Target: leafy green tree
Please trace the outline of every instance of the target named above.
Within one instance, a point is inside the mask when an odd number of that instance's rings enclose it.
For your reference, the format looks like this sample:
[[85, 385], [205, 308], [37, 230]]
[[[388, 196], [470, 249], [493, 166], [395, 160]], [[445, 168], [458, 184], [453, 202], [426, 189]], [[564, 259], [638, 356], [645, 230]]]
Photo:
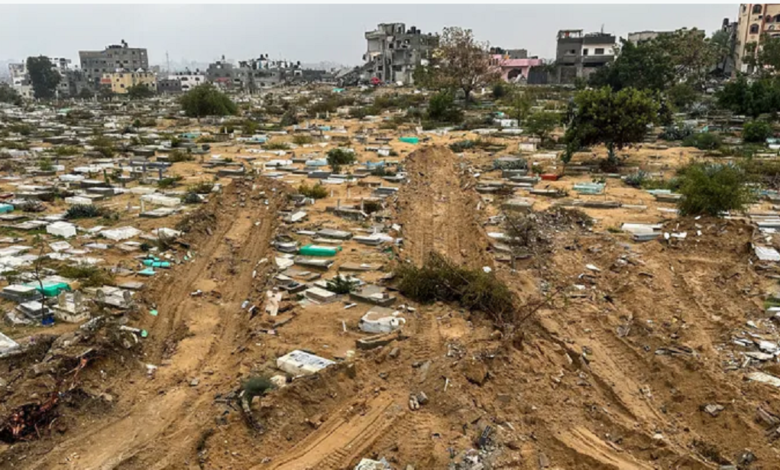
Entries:
[[756, 117], [762, 114], [777, 112], [780, 108], [780, 78], [762, 78], [749, 84], [743, 75], [734, 80], [729, 82], [717, 93], [718, 104], [722, 107], [730, 110], [734, 113]]
[[27, 70], [31, 81], [35, 97], [38, 99], [50, 99], [55, 97], [56, 93], [56, 89], [61, 79], [60, 74], [55, 70], [53, 65], [49, 58], [45, 56], [39, 56], [37, 57], [28, 57], [26, 64]]
[[664, 91], [672, 82], [675, 75], [672, 61], [669, 55], [656, 44], [651, 41], [635, 44], [622, 39], [621, 53], [612, 64], [602, 68], [590, 76], [589, 83], [591, 87], [598, 88], [608, 86], [616, 91], [626, 88], [647, 89], [657, 91]]
[[623, 89], [617, 92], [608, 87], [594, 90], [583, 90], [574, 97], [571, 121], [564, 137], [567, 147], [563, 162], [570, 160], [572, 153], [581, 147], [604, 143], [609, 151], [610, 159], [614, 159], [614, 150], [643, 139], [648, 130], [648, 126], [657, 122], [660, 107], [650, 93], [632, 88]]
[[678, 203], [680, 214], [685, 216], [700, 215], [719, 216], [722, 212], [735, 210], [741, 211], [754, 200], [752, 194], [746, 183], [746, 176], [743, 170], [736, 166], [730, 165], [699, 163], [693, 163], [681, 169], [679, 178], [680, 184], [679, 193], [684, 195]]
[[700, 89], [703, 85], [708, 74], [718, 62], [719, 45], [706, 38], [704, 30], [692, 29], [681, 29], [669, 34], [661, 34], [651, 41], [653, 45], [669, 57], [674, 71], [676, 81], [684, 81]]
[[10, 85], [3, 83], [0, 86], [0, 102], [13, 104], [19, 106], [22, 104], [22, 98], [17, 91], [13, 89]]
[[669, 88], [667, 92], [667, 97], [674, 106], [676, 108], [682, 110], [689, 108], [697, 100], [698, 95], [694, 87], [687, 83], [677, 83]]
[[146, 85], [142, 84], [137, 84], [132, 86], [127, 89], [127, 95], [131, 100], [144, 99], [151, 98], [155, 93], [151, 88]]
[[772, 37], [765, 33], [761, 37], [761, 47], [757, 49], [757, 42], [746, 44], [745, 62], [761, 75], [767, 76], [771, 75], [776, 71], [780, 70], [780, 37]]
[[212, 85], [208, 83], [195, 87], [181, 97], [180, 102], [187, 116], [193, 117], [235, 115], [238, 109], [235, 103], [226, 95], [218, 90]]
[[533, 114], [528, 118], [525, 124], [525, 127], [528, 132], [538, 137], [541, 141], [543, 147], [552, 132], [560, 122], [560, 117], [557, 113], [544, 111], [540, 111]]
[[768, 122], [759, 120], [754, 120], [744, 124], [743, 128], [742, 137], [745, 142], [762, 143], [773, 134], [772, 127]]

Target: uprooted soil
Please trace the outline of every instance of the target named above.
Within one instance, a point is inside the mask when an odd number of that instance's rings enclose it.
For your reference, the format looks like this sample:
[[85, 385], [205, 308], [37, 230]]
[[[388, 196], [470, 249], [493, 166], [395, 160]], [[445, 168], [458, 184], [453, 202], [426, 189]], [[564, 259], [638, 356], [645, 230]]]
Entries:
[[[310, 332], [316, 321], [305, 309], [297, 310], [289, 324], [272, 328], [240, 306], [245, 300], [261, 306], [272, 255], [269, 246], [284, 199], [271, 181], [236, 182], [205, 209], [215, 218], [202, 217], [187, 240], [191, 259], [153, 283], [136, 322], [151, 333], [141, 355], [83, 369], [95, 395], [110, 393], [113, 399], [102, 412], [73, 411], [68, 428], [31, 443], [16, 444], [0, 455], [9, 468], [118, 469], [350, 469], [362, 457], [385, 457], [396, 469], [412, 465], [417, 469], [470, 468], [469, 459], [480, 459], [486, 468], [557, 469], [712, 469], [729, 463], [744, 468], [776, 468], [775, 429], [780, 424], [777, 391], [769, 385], [743, 380], [748, 370], [763, 369], [776, 375], [776, 363], [745, 365], [731, 340], [745, 332], [748, 319], [758, 325], [752, 334], [768, 335], [771, 329], [761, 302], [768, 280], [757, 272], [749, 249], [755, 230], [745, 222], [702, 219], [671, 221], [663, 230], [688, 236], [636, 244], [620, 234], [590, 232], [573, 221], [549, 231], [544, 263], [519, 264], [516, 270], [492, 262], [479, 198], [457, 158], [446, 149], [426, 148], [408, 157], [409, 184], [399, 193], [397, 222], [402, 225], [403, 257], [419, 264], [433, 251], [471, 267], [492, 266], [533, 314], [510, 334], [450, 304], [416, 305], [400, 338], [383, 348], [356, 352], [356, 356], [317, 375], [297, 380], [255, 401], [252, 413], [265, 432], [250, 429], [231, 401], [243, 376], [268, 370], [276, 357], [294, 349], [339, 343], [346, 334], [323, 328]], [[149, 376], [145, 363], [159, 367]], [[148, 316], [148, 308], [157, 308], [159, 316]]]

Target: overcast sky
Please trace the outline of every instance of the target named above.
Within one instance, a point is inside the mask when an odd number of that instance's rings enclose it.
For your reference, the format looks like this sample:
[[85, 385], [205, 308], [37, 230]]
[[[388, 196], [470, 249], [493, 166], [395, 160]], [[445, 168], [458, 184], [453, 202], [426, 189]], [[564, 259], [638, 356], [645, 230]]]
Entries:
[[0, 59], [18, 59], [41, 54], [78, 60], [78, 50], [97, 50], [124, 39], [132, 46], [147, 47], [151, 64], [164, 64], [166, 50], [172, 61], [191, 60], [210, 62], [224, 54], [231, 59], [244, 59], [268, 52], [272, 57], [305, 62], [331, 61], [347, 65], [357, 65], [366, 47], [363, 31], [374, 29], [378, 23], [401, 22], [421, 28], [425, 32], [441, 31], [443, 26], [460, 26], [473, 29], [477, 38], [504, 48], [526, 48], [530, 54], [546, 58], [554, 58], [556, 32], [560, 29], [583, 29], [587, 32], [601, 30], [625, 37], [628, 32], [647, 30], [671, 30], [687, 26], [706, 30], [708, 34], [720, 27], [723, 18], [736, 19], [738, 5], [658, 5], [651, 5], [377, 5], [189, 5], [28, 5], [0, 5]]

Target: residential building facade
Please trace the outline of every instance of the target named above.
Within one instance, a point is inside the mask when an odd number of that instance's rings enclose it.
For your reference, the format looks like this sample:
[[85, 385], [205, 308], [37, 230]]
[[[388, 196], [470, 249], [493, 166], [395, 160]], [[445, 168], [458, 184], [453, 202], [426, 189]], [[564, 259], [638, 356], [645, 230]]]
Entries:
[[523, 49], [505, 50], [501, 48], [495, 47], [490, 49], [490, 54], [491, 64], [499, 69], [502, 80], [510, 82], [527, 81], [530, 71], [533, 67], [541, 65], [543, 61], [536, 57], [528, 58], [527, 50]]
[[412, 84], [414, 69], [430, 58], [431, 53], [438, 43], [438, 35], [424, 34], [414, 26], [407, 29], [404, 23], [390, 23], [388, 24], [379, 24], [376, 30], [366, 32], [367, 50], [363, 57], [365, 62], [365, 68], [369, 77], [378, 79], [382, 82]]
[[206, 74], [197, 70], [193, 72], [188, 70], [181, 72], [177, 72], [168, 76], [168, 79], [180, 81], [180, 90], [186, 92], [195, 87], [206, 83], [207, 79]]
[[95, 84], [101, 83], [104, 74], [113, 73], [118, 69], [131, 70], [148, 70], [149, 68], [147, 49], [143, 48], [130, 48], [123, 39], [119, 45], [110, 45], [101, 51], [79, 51], [80, 62], [82, 71], [86, 74], [88, 80]]
[[604, 32], [583, 34], [583, 30], [562, 30], [558, 32], [556, 57], [557, 75], [557, 83], [572, 84], [578, 78], [587, 79], [592, 73], [614, 61], [615, 57], [615, 36]]
[[777, 37], [780, 33], [780, 4], [741, 4], [739, 9], [735, 47], [736, 62], [735, 67], [738, 72], [751, 72], [747, 59], [751, 53], [755, 53], [760, 47], [765, 34], [771, 37]]
[[155, 92], [157, 88], [157, 81], [154, 73], [146, 71], [131, 71], [119, 70], [113, 73], [107, 73], [103, 74], [100, 84], [102, 86], [110, 88], [113, 93], [118, 94], [126, 94], [129, 88], [138, 85], [146, 86]]
[[176, 76], [172, 75], [167, 78], [162, 78], [158, 79], [157, 85], [157, 89], [158, 93], [167, 94], [177, 94], [183, 91], [182, 87], [182, 83]]

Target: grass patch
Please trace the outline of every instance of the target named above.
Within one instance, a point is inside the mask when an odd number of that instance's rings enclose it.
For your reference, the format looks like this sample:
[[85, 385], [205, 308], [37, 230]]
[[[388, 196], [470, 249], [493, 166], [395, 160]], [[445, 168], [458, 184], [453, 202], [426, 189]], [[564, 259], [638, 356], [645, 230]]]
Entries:
[[310, 186], [304, 183], [299, 186], [298, 192], [306, 197], [316, 199], [320, 199], [324, 198], [328, 196], [328, 192], [326, 188], [322, 185], [318, 183], [312, 186]]
[[106, 285], [114, 285], [114, 278], [113, 274], [106, 270], [95, 266], [67, 265], [62, 265], [57, 268], [57, 274], [66, 278], [79, 280], [81, 287], [100, 287]]
[[456, 265], [442, 256], [432, 253], [421, 268], [407, 263], [399, 266], [396, 272], [398, 290], [405, 296], [418, 302], [427, 303], [436, 301], [455, 302], [472, 311], [481, 311], [497, 325], [505, 325], [511, 323], [514, 318], [515, 302], [514, 296], [507, 286], [497, 279], [494, 274], [485, 272], [480, 269], [470, 269]]

